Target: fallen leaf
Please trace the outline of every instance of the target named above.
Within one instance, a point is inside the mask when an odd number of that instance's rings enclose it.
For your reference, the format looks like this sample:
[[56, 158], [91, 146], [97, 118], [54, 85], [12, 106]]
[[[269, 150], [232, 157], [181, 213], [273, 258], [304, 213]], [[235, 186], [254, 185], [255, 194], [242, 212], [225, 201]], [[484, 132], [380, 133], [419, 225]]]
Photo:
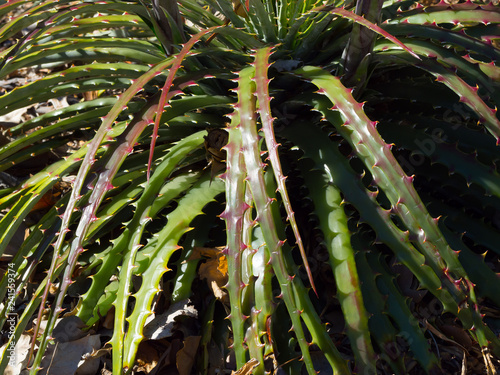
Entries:
[[419, 290], [417, 280], [412, 272], [405, 266], [401, 264], [395, 263], [391, 267], [392, 271], [393, 271], [398, 275], [396, 280], [404, 295], [410, 297], [415, 303], [419, 303], [425, 296], [429, 292], [426, 290]]
[[31, 345], [31, 335], [22, 334], [21, 336], [15, 344], [14, 351], [12, 352], [9, 350], [6, 352], [9, 357], [9, 363], [6, 368], [4, 374], [7, 375], [16, 375], [21, 373], [22, 369], [26, 368], [28, 360], [28, 356]]
[[112, 329], [114, 326], [115, 310], [114, 305], [107, 313], [103, 321], [102, 322], [102, 326], [107, 329]]
[[138, 366], [137, 371], [146, 372], [144, 373], [149, 374], [157, 365], [159, 361], [159, 354], [155, 347], [148, 341], [144, 341], [140, 343], [137, 353], [137, 357], [136, 362]]
[[481, 351], [485, 365], [486, 369], [487, 375], [497, 375], [497, 372], [495, 367], [492, 361], [492, 356], [488, 349], [489, 348], [482, 348]]
[[240, 370], [234, 371], [230, 374], [233, 375], [248, 375], [252, 374], [253, 370], [259, 363], [258, 359], [252, 358], [239, 369]]
[[201, 336], [187, 336], [184, 341], [184, 347], [176, 353], [176, 365], [180, 375], [190, 375], [193, 365], [195, 361], [198, 348], [201, 338]]
[[425, 328], [429, 330], [430, 332], [434, 334], [442, 340], [455, 345], [459, 347], [464, 351], [468, 353], [468, 350], [462, 345], [456, 341], [453, 340], [449, 338], [433, 326], [426, 320], [424, 320]]
[[199, 272], [200, 279], [206, 279], [209, 286], [214, 294], [215, 297], [223, 301], [227, 300], [227, 293], [223, 290], [228, 280], [228, 275], [227, 260], [225, 256], [222, 252], [223, 247], [215, 248], [196, 248], [195, 246], [194, 250], [200, 254], [209, 257], [206, 262], [200, 265]]
[[98, 370], [100, 362], [100, 358], [92, 358], [91, 353], [101, 347], [100, 335], [89, 335], [75, 341], [63, 342], [56, 341], [55, 345], [53, 345], [46, 351], [46, 355], [42, 361], [41, 366], [43, 368], [40, 372], [41, 375], [69, 375], [73, 374], [78, 375], [94, 375]]
[[78, 317], [74, 315], [69, 315], [59, 319], [58, 319], [55, 327], [51, 335], [56, 341], [60, 343], [74, 341], [84, 337], [88, 335], [85, 323]]
[[146, 339], [157, 340], [168, 337], [171, 337], [177, 319], [181, 317], [186, 317], [197, 318], [198, 312], [195, 307], [189, 304], [189, 300], [180, 301], [174, 304], [163, 314], [154, 316], [153, 319], [148, 322], [144, 328], [143, 334]]
[[[57, 320], [52, 335], [54, 343], [49, 345], [44, 354], [41, 364], [42, 369], [39, 373], [42, 375], [50, 374], [51, 375], [94, 375], [98, 369], [101, 360], [93, 355], [101, 346], [100, 335], [89, 334], [85, 329], [86, 325], [81, 319], [74, 315], [68, 315]], [[47, 324], [47, 320], [42, 320], [39, 325], [41, 334], [45, 329]]]
[[442, 331], [446, 336], [446, 337], [455, 341], [462, 346], [468, 351], [472, 348], [473, 344], [472, 340], [467, 332], [461, 327], [457, 325], [453, 324], [444, 324], [439, 326], [440, 331]]
[[9, 113], [4, 115], [0, 116], [0, 123], [9, 123], [18, 124], [22, 122], [23, 122], [23, 117], [22, 117], [28, 110], [29, 109], [34, 107], [34, 105], [30, 105], [30, 106], [25, 107], [10, 111]]

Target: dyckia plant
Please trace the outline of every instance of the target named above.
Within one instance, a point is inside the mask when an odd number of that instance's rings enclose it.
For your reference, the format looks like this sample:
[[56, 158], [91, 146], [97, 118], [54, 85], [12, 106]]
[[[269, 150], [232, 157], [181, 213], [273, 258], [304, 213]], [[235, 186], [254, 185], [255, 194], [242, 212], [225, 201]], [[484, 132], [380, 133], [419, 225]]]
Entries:
[[[211, 373], [221, 360], [209, 356], [208, 346], [222, 347], [221, 358], [231, 355], [235, 364], [225, 366], [240, 373], [315, 373], [320, 369], [332, 374], [431, 373], [467, 371], [466, 357], [480, 357], [485, 372], [493, 374], [500, 351], [497, 314], [500, 303], [498, 268], [500, 216], [500, 178], [497, 166], [500, 140], [498, 42], [500, 7], [471, 1], [424, 6], [412, 1], [359, 0], [355, 2], [325, 1], [256, 0], [50, 1], [0, 1], [1, 28], [0, 77], [3, 81], [28, 69], [45, 72], [36, 79], [3, 91], [0, 97], [0, 116], [63, 97], [73, 98], [70, 104], [5, 128], [0, 168], [13, 182], [0, 193], [0, 251], [10, 250], [9, 268], [1, 282], [3, 331], [12, 312], [18, 317], [14, 332], [6, 337], [0, 367], [4, 372], [9, 362], [8, 352], [30, 328], [31, 347], [24, 363], [32, 375], [40, 371], [58, 319], [67, 311], [97, 331], [105, 317], [113, 319], [113, 333], [105, 343], [111, 352], [113, 374], [136, 372], [138, 346], [149, 338], [144, 326], [168, 307], [190, 300], [198, 312], [199, 360], [194, 362], [192, 373]], [[215, 248], [226, 280], [209, 289], [203, 279], [197, 248]], [[26, 173], [32, 159], [55, 152], [58, 158]], [[15, 241], [16, 232], [26, 226], [29, 234], [24, 241]], [[71, 185], [54, 199], [53, 192], [63, 180]], [[63, 153], [59, 149], [71, 139], [79, 145]], [[52, 193], [51, 203], [40, 212], [40, 201]], [[445, 358], [440, 347], [453, 345]]]

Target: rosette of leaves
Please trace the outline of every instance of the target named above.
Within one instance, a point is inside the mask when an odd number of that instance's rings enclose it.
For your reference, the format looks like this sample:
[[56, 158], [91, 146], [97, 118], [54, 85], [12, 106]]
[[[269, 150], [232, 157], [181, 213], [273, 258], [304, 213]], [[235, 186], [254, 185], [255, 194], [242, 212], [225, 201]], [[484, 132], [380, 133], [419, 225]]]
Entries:
[[[499, 308], [499, 280], [492, 265], [498, 258], [499, 177], [497, 167], [500, 124], [496, 109], [500, 100], [497, 38], [500, 8], [471, 2], [425, 6], [413, 2], [360, 0], [356, 3], [277, 0], [140, 1], [89, 1], [77, 3], [64, 1], [11, 1], [0, 4], [2, 17], [22, 6], [27, 8], [1, 25], [0, 41], [17, 40], [1, 52], [0, 79], [24, 68], [48, 68], [48, 75], [6, 92], [0, 98], [0, 115], [55, 98], [73, 96], [77, 102], [7, 129], [8, 142], [0, 148], [1, 170], [9, 175], [34, 158], [49, 153], [73, 139], [80, 142], [77, 148], [1, 193], [0, 250], [4, 252], [18, 229], [30, 219], [29, 234], [10, 261], [16, 276], [15, 292], [20, 296], [34, 272], [47, 271], [28, 303], [21, 307], [6, 296], [8, 276], [2, 278], [2, 324], [11, 310], [19, 312], [19, 321], [9, 342], [15, 342], [34, 320], [48, 320], [43, 333], [35, 323], [30, 368], [36, 374], [70, 286], [87, 285], [73, 312], [90, 327], [114, 308], [114, 329], [111, 341], [114, 374], [132, 371], [145, 324], [161, 289], [171, 290], [169, 304], [191, 297], [197, 262], [188, 262], [193, 246], [222, 246], [227, 261], [230, 333], [223, 344], [234, 353], [236, 367], [258, 374], [281, 367], [290, 373], [315, 373], [323, 357], [334, 374], [371, 373], [389, 366], [394, 373], [407, 374], [410, 358], [414, 371], [437, 373], [443, 367], [434, 335], [440, 318], [449, 315], [471, 341], [471, 350], [483, 357], [487, 371], [492, 373], [500, 351], [498, 339], [483, 310]], [[71, 189], [33, 223], [32, 209], [62, 178], [74, 175]], [[200, 373], [208, 361], [206, 345], [218, 327], [213, 304], [197, 306], [208, 324], [202, 328]], [[397, 283], [403, 271], [417, 282], [413, 289], [440, 306], [427, 313], [414, 310], [422, 296]], [[208, 170], [205, 152], [207, 128], [227, 131], [227, 143], [208, 144], [209, 156], [223, 171]], [[339, 334], [328, 327], [336, 322], [321, 314], [337, 302], [345, 323]], [[325, 267], [334, 277], [326, 287], [319, 276]], [[313, 255], [316, 245], [328, 255], [320, 260]], [[2, 355], [1, 369], [7, 365], [7, 356]], [[91, 91], [93, 100], [81, 99]]]

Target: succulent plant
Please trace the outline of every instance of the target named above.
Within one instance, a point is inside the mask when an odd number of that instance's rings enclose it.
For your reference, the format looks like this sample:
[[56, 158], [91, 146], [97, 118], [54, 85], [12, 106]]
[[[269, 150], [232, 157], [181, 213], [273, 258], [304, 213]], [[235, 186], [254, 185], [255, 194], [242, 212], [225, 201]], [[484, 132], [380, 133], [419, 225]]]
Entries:
[[[25, 225], [30, 235], [16, 247], [0, 287], [4, 331], [10, 313], [18, 314], [17, 326], [2, 348], [1, 371], [8, 365], [7, 349], [33, 324], [30, 373], [37, 373], [58, 317], [69, 307], [66, 298], [72, 287], [83, 291], [71, 312], [92, 328], [108, 313], [115, 317], [111, 340], [113, 374], [132, 372], [147, 321], [154, 315], [159, 295], [167, 296], [167, 306], [196, 296], [197, 261], [192, 258], [194, 247], [222, 247], [221, 257], [227, 262], [227, 300], [214, 296], [196, 306], [206, 322], [201, 329], [200, 358], [195, 373], [205, 373], [208, 359], [206, 347], [215, 331], [227, 327], [215, 315], [226, 310], [230, 328], [224, 342], [225, 352], [233, 352], [237, 368], [261, 375], [281, 367], [289, 373], [315, 373], [323, 357], [334, 374], [374, 374], [389, 369], [395, 374], [444, 372], [435, 337], [442, 319], [452, 319], [484, 359], [486, 371], [493, 374], [500, 350], [496, 327], [483, 310], [500, 307], [499, 280], [493, 264], [499, 257], [500, 180], [497, 165], [500, 139], [498, 43], [499, 6], [468, 1], [454, 4], [442, 2], [427, 6], [411, 1], [374, 1], [207, 0], [99, 1], [16, 1], [0, 2], [1, 29], [0, 78], [5, 82], [21, 70], [43, 70], [47, 73], [1, 94], [0, 115], [68, 96], [71, 103], [4, 129], [6, 140], [0, 149], [0, 171], [12, 181], [0, 193], [0, 253], [13, 246], [16, 233]], [[338, 305], [346, 325], [338, 333], [329, 328], [335, 322], [322, 313]], [[45, 273], [24, 305], [19, 299], [35, 274]], [[48, 154], [55, 155], [36, 170], [23, 174], [32, 159]], [[62, 180], [70, 181], [67, 191], [52, 194]], [[37, 206], [48, 193], [52, 200], [41, 212]], [[413, 281], [413, 287], [403, 286], [403, 276]], [[63, 148], [72, 139], [78, 146]], [[333, 276], [328, 283], [323, 277], [325, 272]]]

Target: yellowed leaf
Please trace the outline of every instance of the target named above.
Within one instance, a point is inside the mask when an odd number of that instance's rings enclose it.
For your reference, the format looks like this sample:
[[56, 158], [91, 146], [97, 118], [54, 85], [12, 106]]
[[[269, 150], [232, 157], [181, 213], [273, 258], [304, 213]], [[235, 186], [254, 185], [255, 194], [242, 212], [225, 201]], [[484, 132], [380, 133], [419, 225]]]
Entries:
[[222, 255], [218, 257], [218, 267], [217, 265], [218, 270], [223, 276], [227, 276], [228, 274], [228, 269], [227, 258], [224, 256]]
[[209, 259], [208, 261], [200, 266], [199, 273], [201, 279], [206, 279], [216, 298], [221, 299], [225, 298], [227, 294], [223, 289], [223, 288], [227, 282], [227, 276], [222, 274], [219, 270], [219, 263], [218, 259]]
[[204, 263], [200, 265], [199, 274], [201, 279], [206, 279], [209, 286], [213, 292], [216, 298], [223, 300], [227, 299], [227, 294], [223, 289], [227, 283], [228, 277], [227, 259], [222, 252], [223, 246], [218, 248], [194, 248], [193, 250], [201, 256], [206, 256], [210, 257]]

